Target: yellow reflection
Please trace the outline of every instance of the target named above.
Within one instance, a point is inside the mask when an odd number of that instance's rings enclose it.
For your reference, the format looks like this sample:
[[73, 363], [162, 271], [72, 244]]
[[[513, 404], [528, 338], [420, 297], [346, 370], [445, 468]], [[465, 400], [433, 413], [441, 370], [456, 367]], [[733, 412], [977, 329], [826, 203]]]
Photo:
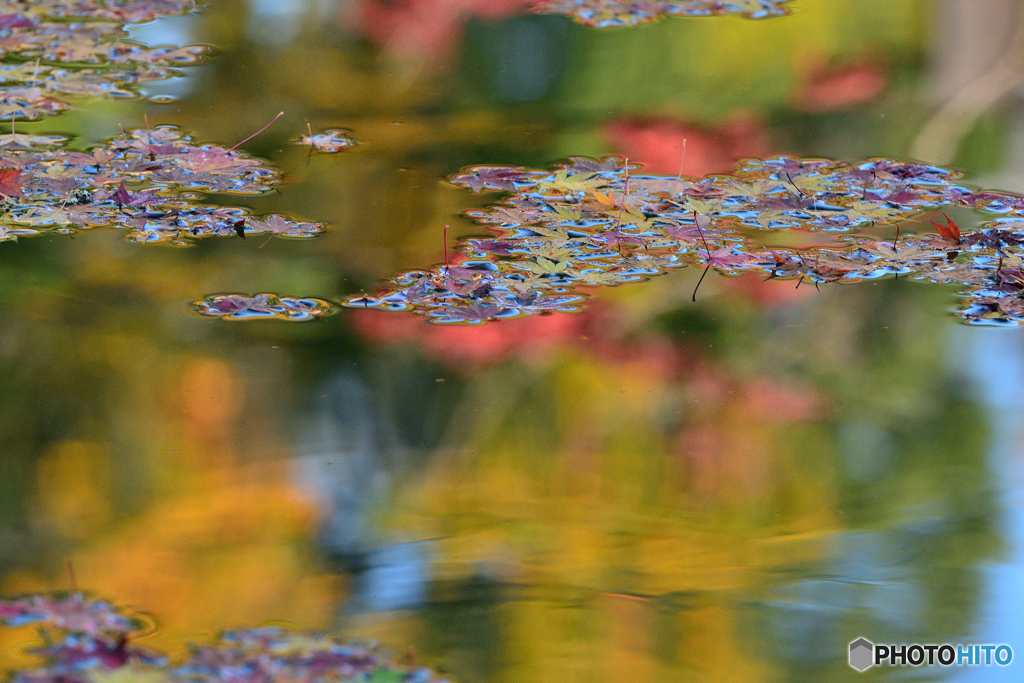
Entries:
[[50, 523], [59, 534], [69, 538], [83, 538], [100, 530], [110, 519], [110, 503], [109, 461], [104, 447], [98, 444], [78, 442], [64, 442], [56, 446], [41, 459], [38, 466], [38, 489], [42, 516]]

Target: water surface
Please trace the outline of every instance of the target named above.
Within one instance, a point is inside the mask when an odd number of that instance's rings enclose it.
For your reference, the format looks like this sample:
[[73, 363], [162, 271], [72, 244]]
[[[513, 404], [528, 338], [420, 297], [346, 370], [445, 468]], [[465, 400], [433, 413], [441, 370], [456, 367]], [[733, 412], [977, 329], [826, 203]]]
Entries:
[[[1011, 85], [1018, 3], [1000, 0], [798, 0], [784, 18], [675, 17], [626, 29], [594, 29], [562, 16], [523, 14], [517, 3], [211, 0], [203, 11], [132, 27], [131, 38], [153, 45], [210, 44], [210, 56], [178, 77], [141, 85], [143, 98], [75, 99], [73, 110], [18, 126], [18, 132], [66, 135], [81, 150], [126, 131], [175, 125], [198, 141], [230, 148], [285, 111], [273, 127], [241, 148], [282, 172], [276, 192], [203, 195], [202, 202], [327, 226], [312, 240], [225, 235], [185, 247], [131, 242], [117, 229], [44, 234], [0, 244], [0, 434], [0, 584], [5, 594], [68, 589], [68, 558], [79, 586], [149, 614], [155, 627], [142, 644], [174, 653], [223, 629], [275, 623], [379, 640], [458, 681], [832, 681], [858, 677], [845, 661], [846, 644], [861, 635], [877, 642], [1006, 642], [1024, 656], [1020, 389], [1024, 347], [1017, 329], [966, 327], [954, 316], [958, 287], [887, 277], [846, 285], [708, 275], [691, 301], [701, 268], [687, 267], [642, 283], [590, 290], [585, 310], [471, 325], [432, 325], [409, 313], [347, 309], [307, 321], [203, 317], [190, 305], [215, 294], [327, 300], [377, 292], [398, 271], [441, 267], [457, 238], [488, 235], [463, 213], [500, 200], [443, 182], [470, 164], [546, 168], [569, 156], [623, 155], [657, 176], [677, 174], [686, 140], [686, 175], [727, 173], [739, 159], [786, 155], [840, 159], [886, 157], [957, 167], [973, 186], [1018, 193], [1024, 181], [1021, 104]], [[310, 153], [300, 136], [342, 128], [358, 143], [337, 154]], [[1014, 667], [919, 673], [928, 680], [1015, 680]], [[0, 631], [4, 666], [24, 666], [30, 632]], [[794, 232], [762, 239], [783, 249], [820, 245], [834, 236]], [[990, 218], [960, 207], [947, 212], [967, 232]], [[982, 102], [995, 87], [993, 103], [953, 117], [944, 102]], [[906, 234], [932, 232], [932, 212], [900, 223]], [[876, 224], [865, 234], [892, 242], [895, 227]], [[877, 677], [905, 678], [909, 671], [875, 670]]]

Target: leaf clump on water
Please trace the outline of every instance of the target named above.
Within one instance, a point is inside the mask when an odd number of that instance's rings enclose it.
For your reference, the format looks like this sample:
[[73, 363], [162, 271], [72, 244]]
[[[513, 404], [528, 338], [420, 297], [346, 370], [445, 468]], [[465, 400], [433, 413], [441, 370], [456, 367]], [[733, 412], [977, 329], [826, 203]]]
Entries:
[[0, 135], [0, 194], [3, 200], [0, 218], [0, 240], [47, 231], [66, 233], [100, 227], [125, 229], [130, 242], [188, 244], [198, 238], [266, 233], [288, 237], [313, 237], [324, 231], [321, 224], [296, 221], [275, 215], [261, 219], [248, 214], [245, 209], [196, 203], [196, 191], [243, 194], [258, 194], [273, 188], [281, 180], [278, 172], [259, 159], [215, 145], [200, 145], [174, 127], [163, 126], [126, 132], [84, 152], [66, 149], [66, 139], [56, 136], [22, 136]]
[[244, 295], [230, 294], [209, 295], [205, 300], [193, 302], [193, 306], [200, 315], [236, 320], [273, 319], [292, 321], [307, 321], [326, 316], [332, 312], [332, 304], [320, 299], [283, 297], [270, 293], [264, 293], [249, 297]]
[[544, 14], [560, 14], [569, 16], [586, 25], [601, 28], [632, 26], [655, 21], [665, 16], [684, 16], [688, 17], [734, 15], [757, 19], [787, 15], [789, 10], [785, 7], [791, 0], [575, 0], [531, 0], [533, 12]]
[[72, 108], [68, 98], [76, 96], [95, 96], [115, 98], [135, 97], [139, 87], [146, 83], [168, 79], [179, 75], [178, 67], [198, 63], [209, 50], [206, 46], [162, 47], [153, 48], [126, 40], [128, 25], [150, 21], [159, 16], [185, 13], [195, 8], [195, 0], [36, 0], [29, 2], [1, 0], [0, 8], [0, 119], [35, 119]]
[[[429, 270], [406, 271], [393, 278], [380, 295], [349, 298], [343, 306], [417, 312], [438, 323], [476, 323], [517, 316], [579, 310], [588, 288], [637, 282], [688, 265], [735, 275], [746, 271], [810, 284], [849, 283], [889, 275], [903, 275], [923, 280], [960, 283], [966, 298], [961, 315], [968, 322], [1001, 324], [1024, 322], [1024, 198], [1015, 194], [974, 190], [956, 184], [957, 172], [933, 166], [879, 158], [849, 162], [782, 157], [741, 162], [734, 173], [697, 179], [636, 174], [637, 166], [616, 158], [595, 159], [573, 158], [551, 171], [499, 166], [472, 167], [450, 179], [453, 184], [471, 189], [511, 192], [500, 204], [466, 214], [500, 234], [495, 238], [469, 239], [457, 246], [458, 256]], [[902, 221], [927, 211], [953, 206], [970, 208], [1001, 216], [966, 235], [948, 218], [938, 231], [885, 242], [852, 235], [862, 227]], [[847, 246], [800, 249], [769, 249], [752, 246], [751, 233], [790, 230], [848, 233]]]
[[445, 683], [433, 671], [423, 667], [396, 664], [377, 648], [342, 641], [328, 635], [288, 631], [275, 627], [226, 631], [210, 644], [191, 645], [185, 661], [175, 663], [158, 653], [132, 645], [132, 641], [142, 630], [142, 626], [109, 603], [76, 592], [69, 595], [32, 595], [0, 602], [0, 622], [9, 627], [32, 625], [39, 627], [44, 645], [29, 650], [43, 659], [41, 667], [14, 672], [10, 680], [16, 683], [112, 683], [123, 680], [146, 680], [155, 683], [220, 683], [230, 681], [292, 681], [296, 683], [354, 683], [358, 681], [392, 681], [396, 683]]

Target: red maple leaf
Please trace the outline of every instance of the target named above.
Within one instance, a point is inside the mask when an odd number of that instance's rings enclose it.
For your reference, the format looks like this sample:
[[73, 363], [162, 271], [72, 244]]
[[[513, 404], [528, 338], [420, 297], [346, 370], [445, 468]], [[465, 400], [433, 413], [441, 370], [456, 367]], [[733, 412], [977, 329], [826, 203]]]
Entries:
[[23, 173], [20, 169], [10, 168], [2, 168], [0, 171], [0, 194], [10, 197], [25, 198], [20, 186], [23, 181], [20, 177]]
[[117, 190], [110, 195], [120, 206], [138, 206], [143, 207], [148, 204], [157, 203], [159, 200], [153, 196], [159, 191], [156, 189], [149, 189], [134, 193], [127, 190], [123, 181], [121, 181]]
[[935, 227], [939, 235], [945, 240], [957, 244], [961, 244], [961, 234], [958, 225], [947, 216], [946, 217], [947, 224], [943, 225], [933, 220], [930, 221]]
[[733, 267], [747, 265], [751, 260], [751, 256], [744, 254], [737, 254], [730, 248], [724, 247], [712, 252], [708, 253], [705, 262], [709, 266], [720, 269], [732, 269]]

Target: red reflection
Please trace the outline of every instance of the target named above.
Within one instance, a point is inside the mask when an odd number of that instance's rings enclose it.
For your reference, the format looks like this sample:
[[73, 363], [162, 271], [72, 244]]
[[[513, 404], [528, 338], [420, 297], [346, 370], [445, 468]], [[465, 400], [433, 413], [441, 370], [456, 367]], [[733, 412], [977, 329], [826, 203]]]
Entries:
[[527, 6], [524, 0], [360, 0], [354, 7], [344, 6], [342, 20], [365, 34], [370, 41], [390, 52], [439, 60], [449, 56], [461, 36], [463, 24], [472, 17], [497, 19], [521, 12]]
[[761, 377], [747, 383], [742, 390], [744, 408], [751, 419], [777, 423], [801, 422], [815, 419], [820, 414], [823, 402], [821, 398], [812, 388], [795, 384], [781, 385], [766, 377]]
[[763, 493], [769, 482], [776, 450], [774, 441], [778, 434], [773, 427], [818, 419], [823, 412], [825, 401], [812, 387], [797, 382], [785, 381], [763, 376], [740, 382], [713, 366], [702, 365], [696, 368], [686, 385], [689, 396], [691, 418], [688, 425], [677, 434], [674, 450], [686, 465], [687, 488], [705, 498], [736, 502], [749, 500]]
[[631, 160], [643, 163], [646, 170], [654, 173], [674, 175], [679, 173], [683, 159], [684, 139], [686, 151], [684, 174], [693, 177], [731, 171], [738, 160], [753, 157], [765, 157], [769, 150], [767, 135], [759, 123], [749, 116], [740, 116], [713, 129], [667, 119], [645, 120], [626, 120], [609, 123], [604, 130], [605, 137], [616, 150]]
[[533, 358], [584, 334], [587, 315], [561, 314], [533, 316], [480, 325], [429, 325], [422, 316], [405, 315], [369, 310], [353, 310], [351, 317], [356, 330], [363, 338], [379, 344], [392, 344], [404, 341], [414, 341], [430, 357], [455, 367], [474, 367], [500, 361], [512, 356]]
[[759, 307], [768, 308], [779, 308], [791, 305], [817, 293], [814, 283], [795, 284], [792, 280], [766, 280], [762, 274], [745, 274], [737, 277], [722, 278], [722, 282], [729, 293], [730, 297], [737, 296], [750, 301]]
[[806, 71], [796, 96], [796, 107], [809, 112], [829, 112], [842, 110], [875, 98], [887, 87], [887, 81], [883, 67], [876, 63], [866, 61], [857, 64], [842, 66], [829, 66], [817, 65]]

